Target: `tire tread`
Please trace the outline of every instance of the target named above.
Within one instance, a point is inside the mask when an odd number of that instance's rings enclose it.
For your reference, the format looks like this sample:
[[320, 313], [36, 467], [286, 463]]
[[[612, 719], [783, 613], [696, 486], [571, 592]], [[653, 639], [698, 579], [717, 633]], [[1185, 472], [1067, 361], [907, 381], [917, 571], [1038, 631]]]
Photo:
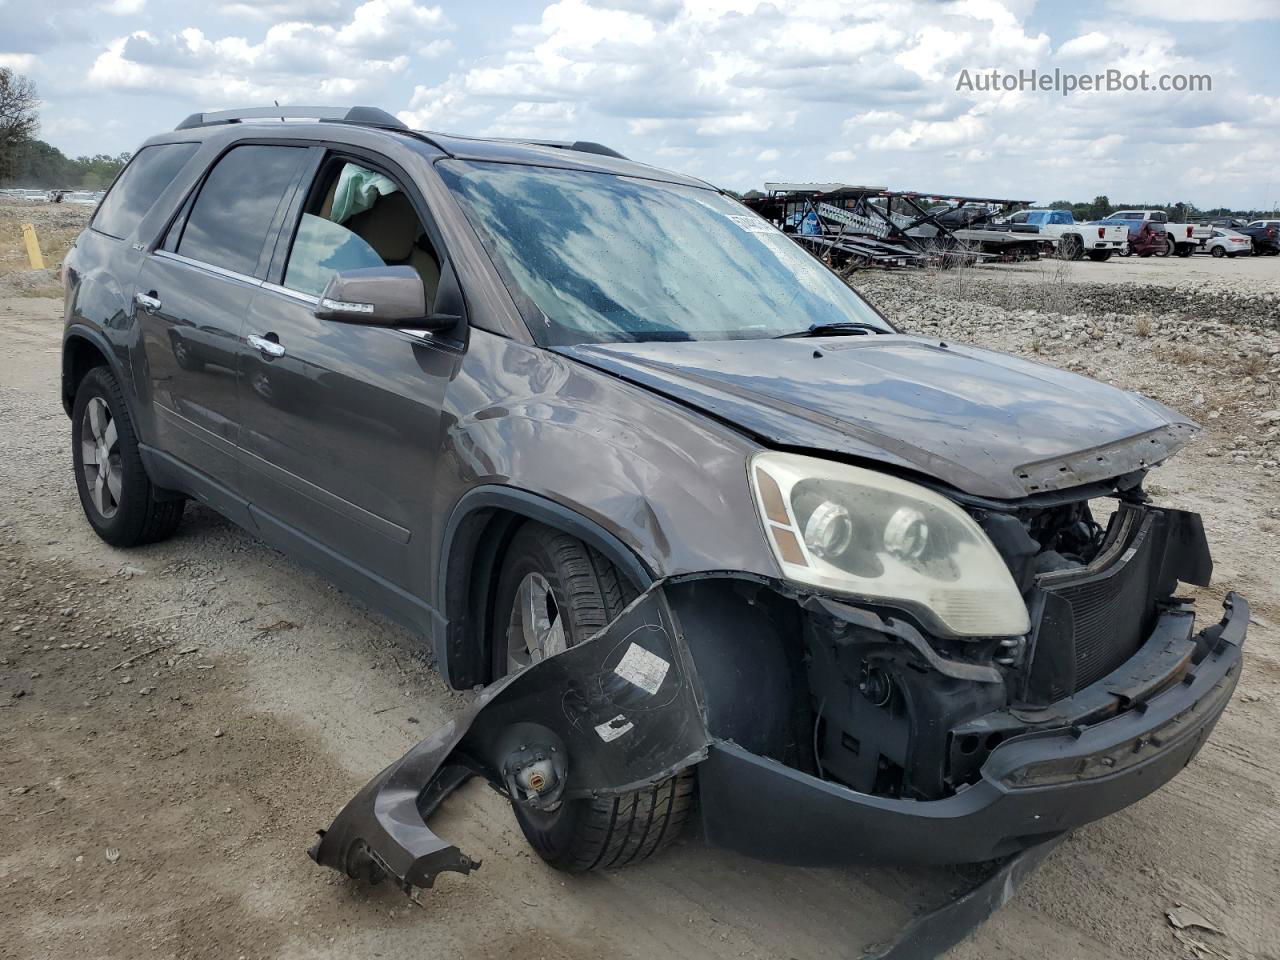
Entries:
[[[125, 514], [118, 523], [107, 525], [95, 521], [86, 503], [84, 510], [95, 530], [105, 540], [117, 547], [133, 547], [161, 541], [173, 535], [181, 521], [186, 501], [179, 497], [165, 498], [151, 482], [141, 458], [137, 437], [123, 388], [107, 366], [100, 365], [90, 369], [79, 384], [73, 415], [73, 445], [83, 408], [80, 398], [82, 394], [105, 396], [116, 428], [126, 487], [124, 504], [121, 509]], [[77, 464], [77, 486], [81, 485], [77, 460], [73, 452], [73, 462]]]
[[[624, 866], [644, 861], [668, 847], [678, 836], [694, 805], [695, 773], [688, 768], [651, 786], [625, 794], [586, 800], [572, 840], [566, 851], [550, 852], [530, 836], [539, 852], [555, 866], [573, 873]], [[639, 595], [638, 591], [602, 554], [572, 536], [544, 527], [544, 545], [553, 559], [570, 609], [572, 642], [584, 642], [609, 623]]]

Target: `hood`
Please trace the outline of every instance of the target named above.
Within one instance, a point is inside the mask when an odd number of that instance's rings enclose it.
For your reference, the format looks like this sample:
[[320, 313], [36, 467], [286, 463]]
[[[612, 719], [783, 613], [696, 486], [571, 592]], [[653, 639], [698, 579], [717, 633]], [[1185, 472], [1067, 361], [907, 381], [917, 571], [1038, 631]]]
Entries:
[[1114, 477], [1159, 463], [1184, 444], [1196, 425], [1155, 401], [1058, 369], [1003, 354], [936, 340], [897, 335], [869, 335], [832, 338], [595, 344], [556, 348], [559, 352], [711, 414], [773, 446], [833, 452], [912, 469], [977, 497], [1012, 499]]

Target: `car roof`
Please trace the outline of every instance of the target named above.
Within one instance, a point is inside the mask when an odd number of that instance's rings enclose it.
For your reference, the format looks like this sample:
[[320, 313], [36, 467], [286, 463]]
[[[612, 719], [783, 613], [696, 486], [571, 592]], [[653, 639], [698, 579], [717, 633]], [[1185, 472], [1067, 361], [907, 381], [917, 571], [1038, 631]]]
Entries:
[[300, 122], [261, 118], [191, 125], [149, 138], [142, 146], [179, 142], [201, 142], [220, 138], [229, 144], [241, 139], [272, 138], [366, 143], [380, 138], [429, 153], [436, 159], [441, 155], [466, 161], [496, 162], [556, 168], [633, 177], [714, 190], [719, 188], [702, 180], [611, 154], [607, 147], [586, 141], [564, 142], [472, 137], [352, 122], [332, 121]]

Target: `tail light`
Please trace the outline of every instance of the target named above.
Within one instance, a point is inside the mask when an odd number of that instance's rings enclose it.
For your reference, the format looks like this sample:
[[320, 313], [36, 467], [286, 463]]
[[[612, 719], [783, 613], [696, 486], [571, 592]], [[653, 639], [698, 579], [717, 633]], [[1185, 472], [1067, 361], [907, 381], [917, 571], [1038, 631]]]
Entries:
[[1097, 234], [1099, 238], [1104, 238], [1105, 234], [1105, 227], [1098, 227]]
[[1186, 229], [1186, 236], [1191, 239], [1193, 230], [1192, 226], [1188, 225]]

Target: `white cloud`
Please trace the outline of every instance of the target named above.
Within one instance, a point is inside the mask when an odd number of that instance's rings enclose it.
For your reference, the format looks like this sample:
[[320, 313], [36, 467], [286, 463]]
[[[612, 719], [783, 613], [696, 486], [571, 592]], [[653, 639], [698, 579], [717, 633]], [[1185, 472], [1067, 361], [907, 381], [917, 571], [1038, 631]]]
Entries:
[[295, 21], [318, 23], [332, 23], [343, 19], [345, 4], [342, 0], [260, 0], [260, 2], [233, 2], [225, 4], [223, 11], [229, 16], [254, 18], [272, 22]]
[[257, 43], [236, 35], [209, 39], [201, 29], [190, 27], [164, 35], [141, 30], [112, 41], [91, 66], [87, 79], [92, 86], [126, 90], [182, 92], [207, 104], [307, 99], [345, 100], [405, 71], [411, 55], [418, 60], [439, 56], [450, 49], [451, 42], [443, 37], [424, 41], [423, 34], [449, 27], [441, 8], [421, 6], [410, 0], [369, 0], [354, 9], [349, 22], [336, 26], [289, 20], [271, 25]]
[[37, 62], [37, 58], [33, 54], [15, 53], [0, 53], [0, 67], [6, 67], [16, 72], [25, 74], [30, 72]]
[[920, 147], [945, 147], [974, 142], [987, 134], [987, 125], [983, 119], [972, 114], [967, 114], [950, 121], [914, 121], [904, 128], [898, 128], [886, 134], [877, 134], [869, 137], [870, 148], [878, 150], [905, 150]]
[[1280, 5], [1273, 0], [1232, 0], [1226, 3], [1209, 3], [1204, 0], [1113, 0], [1112, 5], [1127, 15], [1172, 21], [1196, 22], [1249, 21], [1280, 19]]
[[1099, 31], [1092, 31], [1073, 38], [1060, 46], [1058, 50], [1058, 56], [1063, 58], [1080, 57], [1091, 57], [1114, 47], [1112, 38]]

